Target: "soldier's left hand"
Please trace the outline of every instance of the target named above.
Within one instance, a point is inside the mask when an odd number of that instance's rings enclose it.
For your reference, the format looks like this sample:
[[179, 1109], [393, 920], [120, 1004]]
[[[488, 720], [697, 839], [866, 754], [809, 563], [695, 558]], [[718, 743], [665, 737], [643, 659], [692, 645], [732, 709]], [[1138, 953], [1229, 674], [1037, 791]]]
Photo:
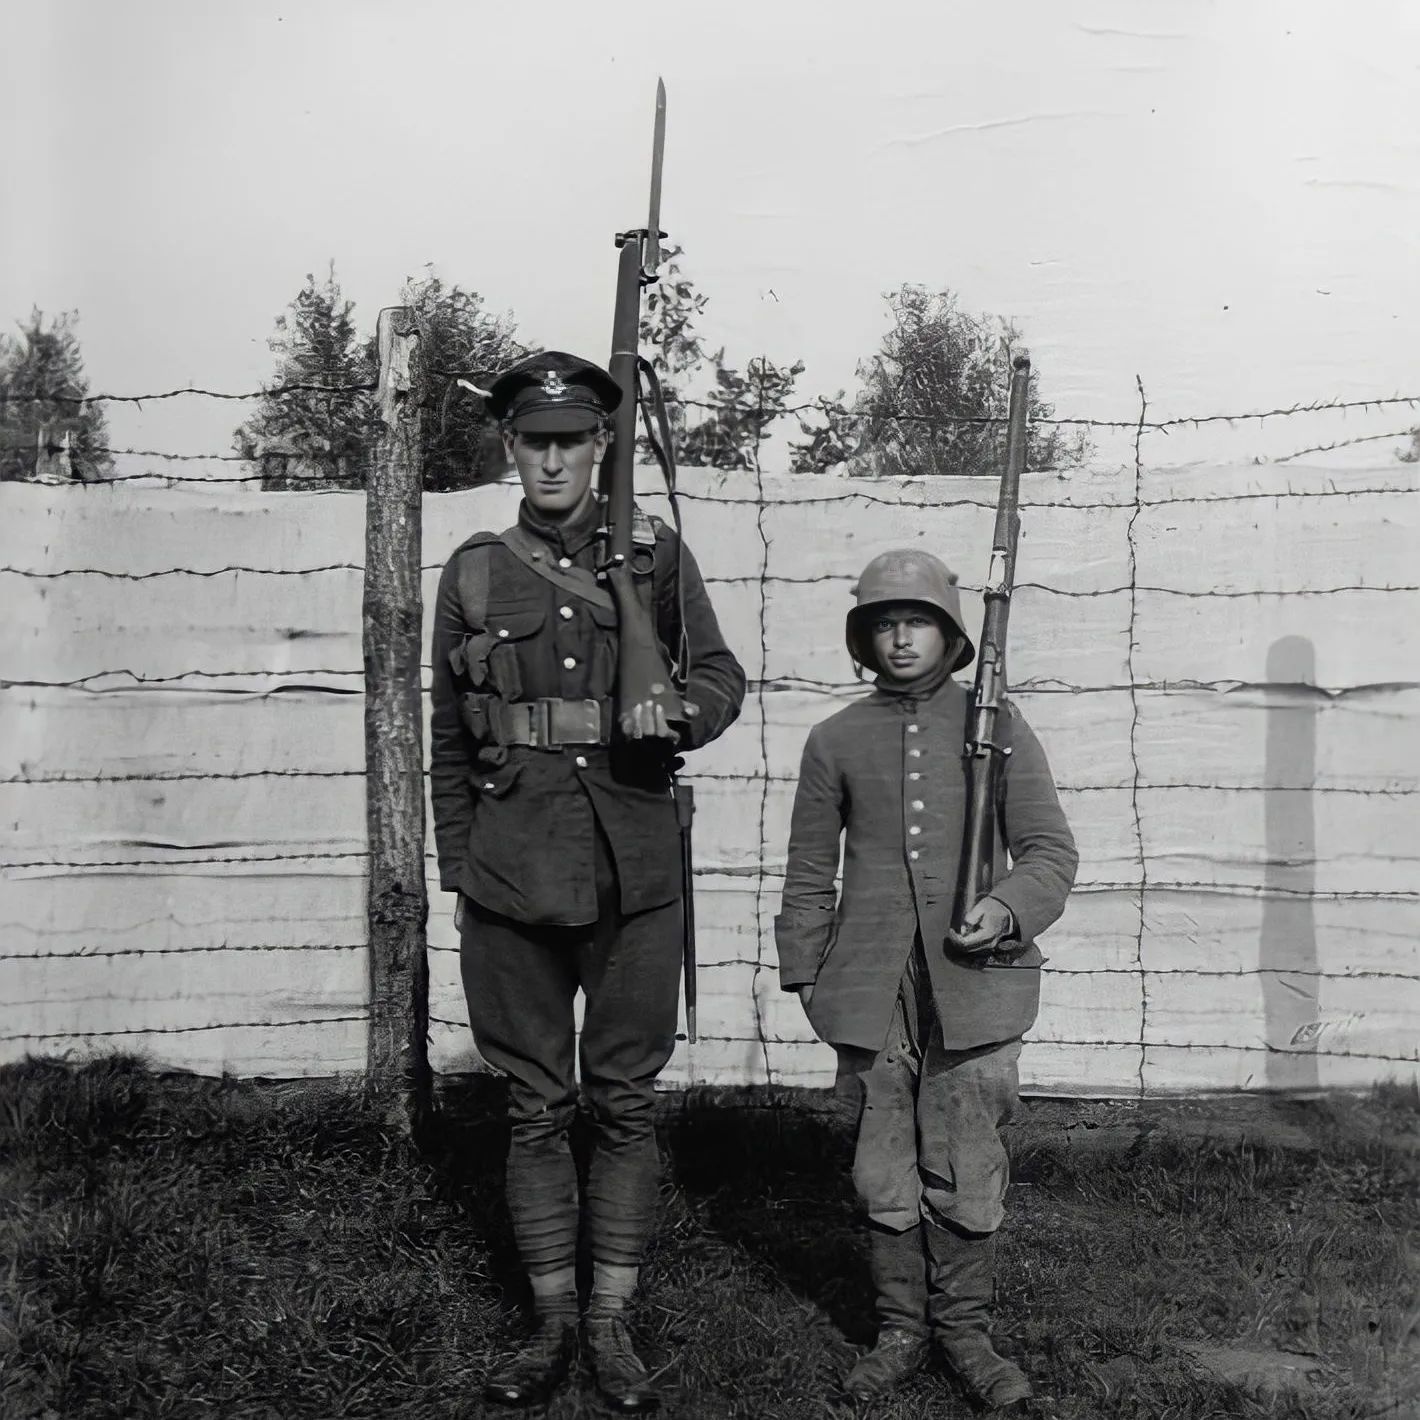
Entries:
[[648, 699], [635, 705], [631, 710], [621, 714], [620, 723], [623, 735], [630, 739], [654, 738], [667, 739], [674, 745], [679, 742], [679, 734], [667, 724], [664, 710], [656, 701]]
[[1002, 940], [1014, 930], [1014, 919], [1010, 910], [1005, 904], [990, 896], [985, 896], [978, 901], [964, 917], [961, 932], [949, 928], [946, 940], [960, 950], [973, 955], [987, 955], [997, 949]]

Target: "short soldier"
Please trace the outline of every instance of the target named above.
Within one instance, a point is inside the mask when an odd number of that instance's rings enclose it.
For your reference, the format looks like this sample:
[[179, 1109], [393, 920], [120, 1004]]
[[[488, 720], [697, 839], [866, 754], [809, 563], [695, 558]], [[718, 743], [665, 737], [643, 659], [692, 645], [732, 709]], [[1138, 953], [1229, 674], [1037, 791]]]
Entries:
[[[932, 1337], [974, 1398], [996, 1408], [1026, 1402], [1032, 1391], [1022, 1371], [994, 1351], [990, 1338], [997, 1230], [1003, 1219], [1009, 1165], [998, 1131], [1016, 1105], [1021, 1037], [1037, 1015], [1041, 954], [1032, 939], [1059, 917], [1073, 882], [1078, 857], [1041, 745], [1014, 706], [1004, 730], [1010, 747], [998, 828], [1013, 861], [990, 892], [969, 909], [961, 935], [951, 931], [966, 809], [964, 746], [971, 693], [951, 677], [974, 658], [952, 573], [930, 553], [909, 550], [884, 553], [865, 568], [846, 622], [846, 643], [855, 663], [876, 673], [875, 691], [812, 728], [804, 748], [792, 819], [782, 911], [776, 922], [781, 985], [799, 993], [817, 1034], [838, 1049], [841, 1081], [858, 1092], [860, 1110], [853, 1182], [867, 1216], [879, 1331], [876, 1346], [851, 1370], [845, 1388], [857, 1399], [881, 1396], [922, 1367]], [[841, 835], [846, 834], [841, 900], [834, 894]]]
[[[686, 721], [670, 724], [654, 704], [620, 707], [620, 724], [612, 725], [618, 634], [613, 601], [596, 576], [605, 511], [592, 479], [611, 438], [609, 416], [621, 398], [618, 384], [598, 366], [556, 351], [526, 358], [493, 383], [488, 400], [524, 489], [516, 525], [500, 534], [478, 532], [455, 550], [441, 578], [433, 630], [432, 795], [441, 885], [460, 894], [461, 967], [474, 1039], [483, 1058], [508, 1077], [512, 1135], [505, 1182], [517, 1247], [532, 1288], [537, 1326], [527, 1345], [487, 1382], [488, 1398], [515, 1405], [546, 1397], [568, 1375], [580, 1309], [574, 1276], [581, 1206], [595, 1275], [582, 1336], [604, 1397], [625, 1413], [650, 1409], [657, 1399], [623, 1320], [655, 1214], [661, 1166], [653, 1128], [653, 1083], [673, 1052], [680, 982], [682, 865], [670, 777], [676, 751], [697, 748], [723, 733], [740, 711], [746, 678], [722, 636], [694, 558], [664, 523], [637, 515], [637, 589], [665, 648], [687, 647]], [[586, 996], [579, 1062], [593, 1140], [584, 1199], [568, 1138], [577, 1107], [573, 1004], [579, 986]]]

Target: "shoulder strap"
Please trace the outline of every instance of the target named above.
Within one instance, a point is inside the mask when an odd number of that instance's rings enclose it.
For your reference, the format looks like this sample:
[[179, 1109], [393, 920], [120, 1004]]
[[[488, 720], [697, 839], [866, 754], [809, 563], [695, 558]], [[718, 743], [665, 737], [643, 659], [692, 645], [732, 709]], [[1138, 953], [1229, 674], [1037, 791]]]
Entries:
[[490, 571], [490, 556], [462, 556], [458, 554], [492, 547], [498, 539], [492, 534], [478, 534], [459, 547], [456, 553], [458, 557], [457, 578], [461, 607], [465, 624], [472, 630], [481, 632], [485, 628], [489, 593]]
[[549, 554], [545, 546], [532, 537], [519, 525], [515, 524], [499, 535], [499, 539], [508, 550], [532, 572], [562, 590], [579, 597], [606, 610], [614, 610], [614, 603], [609, 592], [598, 585], [592, 572], [573, 566], [562, 568]]

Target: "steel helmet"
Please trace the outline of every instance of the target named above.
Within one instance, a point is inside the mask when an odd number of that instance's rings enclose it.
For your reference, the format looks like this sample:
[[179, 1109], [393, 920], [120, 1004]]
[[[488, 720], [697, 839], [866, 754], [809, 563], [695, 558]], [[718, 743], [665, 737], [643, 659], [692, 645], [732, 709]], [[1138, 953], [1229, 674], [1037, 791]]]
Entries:
[[975, 655], [974, 646], [964, 626], [956, 575], [934, 555], [917, 549], [893, 549], [870, 560], [853, 590], [857, 602], [846, 615], [845, 638], [847, 648], [854, 661], [877, 674], [883, 673], [873, 651], [871, 624], [873, 610], [885, 604], [908, 602], [923, 604], [937, 614], [947, 639], [960, 638], [959, 652], [949, 669], [956, 671], [971, 663]]

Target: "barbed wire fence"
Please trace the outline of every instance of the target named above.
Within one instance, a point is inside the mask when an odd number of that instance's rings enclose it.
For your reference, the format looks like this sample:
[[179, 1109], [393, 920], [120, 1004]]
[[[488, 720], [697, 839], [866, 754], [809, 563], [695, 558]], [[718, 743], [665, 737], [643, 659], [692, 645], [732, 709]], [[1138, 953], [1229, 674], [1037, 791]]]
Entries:
[[[1141, 695], [1267, 689], [1268, 680], [1151, 680], [1137, 673], [1139, 597], [1322, 599], [1356, 593], [1420, 593], [1420, 583], [1346, 580], [1322, 587], [1245, 590], [1187, 588], [1140, 581], [1136, 526], [1145, 509], [1196, 504], [1239, 506], [1276, 499], [1413, 499], [1420, 485], [1387, 481], [1280, 491], [1248, 489], [1153, 492], [1146, 485], [1145, 441], [1180, 429], [1335, 412], [1420, 407], [1420, 395], [1317, 401], [1264, 410], [1151, 419], [1145, 385], [1138, 382], [1138, 411], [1126, 419], [1052, 418], [1049, 423], [1118, 431], [1133, 438], [1132, 486], [1123, 498], [1023, 499], [1023, 508], [1114, 511], [1127, 518], [1128, 580], [1089, 590], [1033, 580], [1020, 586], [1066, 598], [1128, 597], [1128, 654], [1124, 682], [1091, 684], [1044, 678], [1016, 683], [1018, 693], [1073, 697], [1128, 694], [1128, 781], [1063, 781], [1062, 793], [1083, 796], [1127, 792], [1137, 876], [1120, 880], [1085, 876], [1077, 892], [1130, 894], [1136, 916], [1132, 960], [1123, 964], [1050, 965], [1058, 977], [1127, 977], [1139, 982], [1139, 1030], [1133, 1038], [1049, 1039], [1061, 1047], [1138, 1052], [1137, 1093], [1148, 1093], [1145, 1063], [1150, 1047], [1204, 1052], [1218, 1047], [1204, 1041], [1150, 1039], [1150, 978], [1253, 979], [1269, 974], [1414, 984], [1416, 971], [1384, 966], [1332, 972], [1321, 967], [1174, 965], [1161, 971], [1145, 963], [1150, 895], [1194, 892], [1331, 902], [1420, 902], [1420, 889], [1328, 889], [1157, 876], [1150, 861], [1139, 795], [1153, 790], [1204, 790], [1241, 795], [1314, 792], [1315, 783], [1262, 784], [1207, 777], [1151, 779], [1141, 758]], [[791, 786], [795, 775], [774, 766], [769, 734], [772, 695], [785, 689], [823, 695], [826, 709], [850, 687], [846, 682], [771, 673], [772, 588], [810, 583], [847, 587], [853, 574], [835, 571], [806, 576], [776, 571], [766, 518], [776, 508], [908, 506], [926, 511], [994, 507], [993, 499], [970, 494], [905, 499], [901, 488], [836, 487], [832, 475], [803, 475], [792, 497], [769, 491], [761, 459], [765, 406], [761, 381], [744, 494], [681, 492], [686, 500], [745, 506], [761, 551], [751, 573], [705, 576], [709, 585], [744, 585], [756, 592], [759, 671], [748, 687], [758, 713], [758, 766], [754, 773], [707, 770], [686, 778], [757, 790], [752, 956], [725, 956], [704, 970], [748, 969], [754, 1034], [701, 1035], [702, 1042], [753, 1047], [765, 1083], [793, 1073], [775, 1065], [776, 1051], [806, 1045], [806, 1036], [777, 1033], [765, 1002], [776, 987], [767, 943], [772, 933], [773, 875], [764, 868], [781, 846], [770, 840], [770, 796], [774, 785]], [[236, 668], [218, 663], [156, 673], [128, 663], [65, 678], [5, 674], [0, 682], [8, 716], [45, 714], [34, 694], [49, 692], [95, 697], [143, 687], [222, 694], [226, 681], [245, 705], [306, 688], [334, 697], [363, 695], [364, 666]], [[176, 846], [118, 857], [44, 851], [7, 854], [0, 866], [8, 879], [160, 868], [178, 874], [251, 865], [301, 865], [315, 875], [338, 868], [368, 872], [370, 847]], [[366, 766], [273, 765], [241, 768], [131, 768], [50, 764], [42, 754], [38, 763], [19, 759], [0, 776], [0, 787], [45, 790], [48, 786], [157, 785], [196, 782], [366, 780]], [[317, 1025], [372, 1025], [369, 1008], [225, 1018], [109, 1026], [4, 1031], [0, 1044], [26, 1050], [209, 1032], [306, 1030]], [[214, 567], [33, 566], [6, 559], [0, 577], [39, 585], [90, 578], [97, 584], [254, 578], [305, 580], [367, 572], [365, 562], [352, 557], [290, 568], [242, 561]], [[9, 965], [237, 953], [258, 960], [281, 953], [362, 954], [370, 941], [181, 941], [165, 945], [115, 945], [96, 934], [65, 950], [16, 950], [0, 941], [0, 970]], [[114, 447], [96, 452], [157, 460], [164, 473], [123, 474], [84, 487], [83, 497], [100, 497], [107, 485], [144, 482], [161, 487], [213, 483], [220, 488], [268, 480], [269, 472], [217, 476], [170, 470], [201, 461], [245, 463], [241, 456]], [[241, 393], [186, 387], [146, 394], [48, 395], [17, 398], [144, 404], [181, 398], [245, 401], [290, 393], [369, 394], [377, 387], [296, 384]], [[1303, 1039], [1297, 1053], [1414, 1066], [1420, 1054], [1340, 1050]], [[1412, 799], [1420, 789], [1407, 783], [1329, 785], [1325, 792], [1369, 800]], [[1410, 438], [1413, 427], [1314, 444], [1272, 460], [1279, 464], [1357, 444]], [[823, 413], [823, 400], [777, 409], [776, 415]], [[1233, 1042], [1228, 1048], [1276, 1055], [1274, 1043]], [[465, 1029], [457, 1017], [428, 1013], [430, 1027]], [[904, 412], [893, 417], [907, 424], [939, 418]], [[456, 954], [458, 948], [435, 943], [432, 954]], [[982, 424], [1005, 422], [982, 416], [959, 421]], [[701, 877], [723, 876], [716, 867], [700, 867]], [[11, 1011], [27, 1009], [22, 993]]]

